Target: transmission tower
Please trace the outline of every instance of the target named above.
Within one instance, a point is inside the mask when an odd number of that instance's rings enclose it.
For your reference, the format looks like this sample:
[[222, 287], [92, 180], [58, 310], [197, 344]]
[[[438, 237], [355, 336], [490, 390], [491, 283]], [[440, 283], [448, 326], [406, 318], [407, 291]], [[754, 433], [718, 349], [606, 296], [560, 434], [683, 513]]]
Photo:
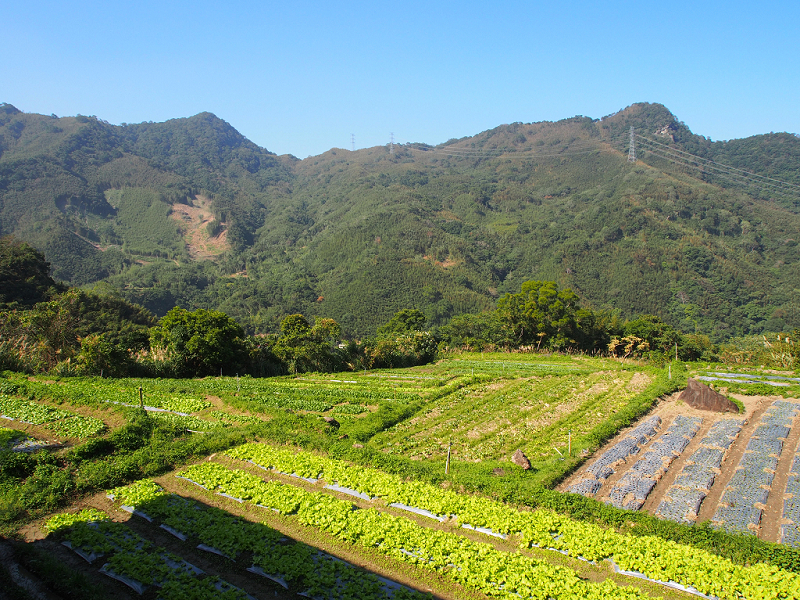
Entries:
[[393, 154], [393, 140], [394, 136], [393, 131], [390, 135], [390, 154]]
[[630, 128], [630, 138], [629, 147], [628, 162], [632, 163], [636, 162], [635, 149], [635, 137], [634, 128], [632, 125]]
[[355, 149], [355, 145], [354, 134], [351, 133], [351, 150], [354, 151]]

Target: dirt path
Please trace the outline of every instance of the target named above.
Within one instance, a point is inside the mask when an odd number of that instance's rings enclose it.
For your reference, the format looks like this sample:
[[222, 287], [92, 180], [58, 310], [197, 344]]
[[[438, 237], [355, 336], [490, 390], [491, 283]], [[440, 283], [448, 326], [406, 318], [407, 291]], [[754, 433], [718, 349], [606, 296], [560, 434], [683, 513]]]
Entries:
[[793, 420], [789, 435], [784, 443], [771, 487], [771, 491], [765, 508], [762, 515], [762, 524], [759, 534], [760, 538], [774, 542], [779, 542], [781, 526], [783, 522], [782, 518], [786, 487], [788, 480], [788, 475], [791, 469], [800, 438], [800, 416], [796, 416]]
[[700, 428], [687, 446], [683, 453], [672, 462], [664, 475], [658, 482], [647, 498], [641, 509], [653, 514], [658, 507], [666, 493], [682, 470], [684, 466], [695, 450], [701, 446], [701, 442], [709, 430], [716, 421], [716, 419], [705, 418], [702, 423]]
[[[60, 600], [60, 597], [47, 590], [40, 582], [18, 563], [15, 557], [13, 549], [9, 543], [4, 541], [0, 540], [0, 563], [8, 572], [14, 584], [25, 591], [33, 600]], [[0, 588], [0, 598], [5, 598], [4, 592]]]
[[710, 521], [713, 517], [725, 488], [735, 471], [744, 453], [753, 432], [757, 426], [763, 414], [771, 404], [772, 400], [759, 396], [757, 403], [753, 406], [753, 410], [747, 418], [747, 422], [742, 428], [726, 454], [721, 467], [721, 472], [715, 479], [709, 493], [704, 500], [698, 513], [697, 522]]

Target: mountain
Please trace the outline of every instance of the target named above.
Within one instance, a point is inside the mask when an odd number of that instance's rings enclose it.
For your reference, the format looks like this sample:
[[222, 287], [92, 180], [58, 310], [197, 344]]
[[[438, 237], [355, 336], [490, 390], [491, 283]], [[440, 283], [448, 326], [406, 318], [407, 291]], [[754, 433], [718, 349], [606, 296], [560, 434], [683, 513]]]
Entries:
[[[174, 305], [223, 309], [253, 331], [275, 330], [280, 316], [294, 312], [335, 318], [350, 336], [370, 335], [399, 308], [420, 308], [438, 326], [456, 314], [490, 309], [501, 294], [517, 291], [526, 279], [548, 279], [573, 289], [591, 308], [613, 310], [623, 317], [653, 313], [685, 331], [709, 334], [714, 339], [800, 327], [796, 282], [800, 280], [800, 139], [786, 132], [716, 143], [693, 133], [662, 105], [641, 103], [600, 119], [577, 117], [556, 122], [515, 123], [435, 146], [414, 143], [351, 151], [336, 149], [304, 160], [268, 153], [211, 113], [159, 123], [114, 126], [92, 117], [54, 117], [22, 113], [9, 104], [0, 105], [0, 234], [13, 234], [42, 250], [53, 266], [53, 276], [73, 284], [111, 284], [127, 298], [162, 314]], [[636, 161], [628, 161], [632, 126]]]

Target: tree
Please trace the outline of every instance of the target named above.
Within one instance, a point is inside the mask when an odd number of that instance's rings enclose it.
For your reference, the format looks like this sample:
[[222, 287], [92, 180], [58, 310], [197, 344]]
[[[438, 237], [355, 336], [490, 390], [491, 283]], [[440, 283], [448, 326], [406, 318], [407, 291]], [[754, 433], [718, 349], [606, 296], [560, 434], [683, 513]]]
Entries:
[[50, 265], [45, 259], [44, 255], [28, 244], [10, 236], [0, 237], [0, 308], [30, 307], [37, 303], [47, 300], [51, 292], [65, 291], [63, 287], [58, 285], [49, 275]]
[[465, 347], [473, 350], [482, 351], [486, 349], [508, 345], [504, 323], [499, 319], [496, 310], [479, 314], [464, 314], [454, 316], [449, 323], [440, 329], [440, 334], [447, 344], [453, 347]]
[[[559, 290], [555, 281], [528, 281], [522, 284], [520, 293], [514, 294], [508, 293], [498, 301], [497, 313], [509, 332], [510, 338], [520, 345], [535, 343], [553, 349], [558, 349], [573, 345], [578, 345], [579, 332], [578, 321], [578, 307], [579, 297], [570, 289]], [[581, 313], [582, 320], [587, 320], [587, 315]]]
[[681, 345], [683, 341], [681, 334], [672, 327], [655, 315], [641, 315], [636, 319], [626, 322], [623, 329], [626, 336], [634, 336], [644, 341], [648, 346], [650, 350], [658, 351], [665, 354], [673, 352], [676, 344]]
[[169, 311], [150, 332], [150, 348], [157, 353], [162, 353], [167, 360], [172, 362], [176, 373], [181, 376], [203, 376], [219, 373], [224, 367], [230, 373], [244, 362], [246, 354], [243, 329], [232, 318], [220, 311], [201, 309], [192, 312], [176, 307]]
[[377, 336], [382, 339], [394, 337], [416, 331], [423, 331], [427, 318], [419, 309], [402, 309], [395, 314], [387, 323], [377, 329]]
[[284, 318], [281, 323], [281, 330], [282, 334], [275, 343], [272, 350], [277, 357], [286, 364], [289, 371], [295, 373], [299, 372], [318, 371], [322, 372], [342, 369], [344, 362], [344, 357], [337, 344], [341, 331], [340, 327], [337, 322], [332, 319], [326, 318], [316, 319], [313, 328], [302, 314], [293, 314]]

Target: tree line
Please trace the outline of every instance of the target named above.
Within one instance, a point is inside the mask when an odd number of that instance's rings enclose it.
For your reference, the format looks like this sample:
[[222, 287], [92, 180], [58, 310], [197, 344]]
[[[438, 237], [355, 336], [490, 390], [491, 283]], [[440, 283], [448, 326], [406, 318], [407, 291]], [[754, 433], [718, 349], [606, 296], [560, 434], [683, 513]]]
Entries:
[[418, 365], [433, 361], [441, 350], [577, 352], [655, 360], [715, 360], [717, 349], [706, 336], [682, 333], [652, 314], [625, 321], [616, 312], [586, 308], [576, 293], [551, 281], [526, 281], [517, 293], [508, 293], [499, 298], [494, 309], [475, 314], [459, 314], [442, 327], [427, 327], [428, 317], [417, 308], [401, 309], [369, 338], [349, 339], [335, 319], [318, 317], [311, 321], [299, 313], [283, 316], [279, 331], [250, 335], [231, 317], [220, 310], [174, 308], [160, 319], [117, 296], [69, 288], [51, 279], [45, 256], [27, 244], [8, 237], [0, 239], [0, 370], [75, 375], [179, 377], [244, 374], [263, 377], [304, 372], [329, 372]]

